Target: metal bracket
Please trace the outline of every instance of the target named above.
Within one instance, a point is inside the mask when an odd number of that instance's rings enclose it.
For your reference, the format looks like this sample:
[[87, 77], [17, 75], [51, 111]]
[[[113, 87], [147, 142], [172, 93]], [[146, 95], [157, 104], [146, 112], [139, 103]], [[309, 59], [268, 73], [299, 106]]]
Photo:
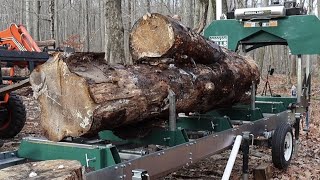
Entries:
[[136, 169], [132, 170], [132, 175], [133, 173], [132, 180], [150, 180], [150, 177], [147, 171], [143, 169]]
[[89, 162], [92, 161], [96, 161], [96, 157], [90, 158], [88, 158], [88, 154], [86, 152], [85, 156], [86, 160], [86, 166], [89, 167]]

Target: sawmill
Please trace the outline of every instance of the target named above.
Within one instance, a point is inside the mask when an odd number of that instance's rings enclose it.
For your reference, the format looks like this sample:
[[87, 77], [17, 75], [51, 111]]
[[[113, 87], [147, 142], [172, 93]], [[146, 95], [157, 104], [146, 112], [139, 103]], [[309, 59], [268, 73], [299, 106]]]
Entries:
[[[28, 79], [21, 78], [12, 73], [5, 77], [1, 76], [2, 85], [0, 89], [3, 107], [0, 131], [1, 136], [3, 130], [10, 131], [9, 127], [13, 128], [11, 115], [13, 111], [10, 103], [11, 92], [24, 86], [31, 85], [33, 96], [39, 103], [41, 110], [40, 119], [45, 137], [41, 138], [28, 137], [23, 139], [17, 151], [2, 152], [0, 158], [0, 179], [7, 179], [13, 176], [15, 165], [35, 162], [40, 167], [46, 167], [45, 162], [52, 160], [75, 160], [79, 164], [68, 166], [72, 172], [71, 179], [119, 179], [146, 180], [159, 178], [182, 167], [187, 167], [203, 159], [231, 148], [231, 151], [222, 179], [229, 179], [237, 154], [241, 152], [243, 159], [243, 178], [248, 179], [249, 150], [258, 141], [265, 140], [271, 149], [273, 165], [279, 169], [287, 169], [299, 145], [300, 120], [304, 117], [308, 130], [311, 83], [310, 59], [302, 59], [302, 55], [319, 54], [320, 21], [315, 15], [306, 15], [304, 9], [293, 2], [286, 2], [282, 5], [276, 4], [266, 7], [237, 9], [227, 14], [227, 18], [213, 21], [204, 31], [203, 35], [196, 33], [176, 19], [157, 13], [149, 13], [138, 19], [131, 30], [129, 44], [131, 54], [134, 61], [133, 65], [110, 65], [104, 59], [104, 53], [62, 51], [50, 53], [39, 51], [30, 36], [26, 38], [35, 48], [28, 50], [37, 52], [16, 51], [7, 47], [0, 51], [1, 62], [7, 62], [5, 69], [12, 64], [27, 66], [32, 71]], [[291, 54], [297, 56], [297, 84], [296, 91], [290, 95], [274, 94], [267, 80], [262, 94], [257, 94], [257, 90], [262, 74], [254, 60], [245, 54], [252, 50], [269, 45], [287, 45]], [[269, 77], [275, 71], [270, 67], [267, 71]], [[302, 61], [306, 61], [306, 70], [302, 69]], [[49, 178], [38, 173], [38, 177]], [[35, 177], [28, 172], [26, 176]], [[23, 128], [19, 126], [17, 132]]]

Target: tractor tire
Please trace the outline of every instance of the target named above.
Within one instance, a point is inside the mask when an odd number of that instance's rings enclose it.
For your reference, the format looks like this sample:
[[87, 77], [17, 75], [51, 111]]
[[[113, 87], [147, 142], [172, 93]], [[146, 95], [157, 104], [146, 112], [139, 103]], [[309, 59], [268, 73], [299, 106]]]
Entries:
[[292, 128], [288, 123], [281, 123], [276, 129], [272, 137], [272, 161], [275, 167], [279, 169], [286, 169], [289, 165], [293, 155], [294, 148], [294, 144]]
[[0, 118], [0, 138], [4, 139], [5, 138], [12, 138], [18, 134], [22, 129], [24, 126], [26, 119], [26, 114], [25, 107], [20, 97], [14, 94], [10, 94], [10, 96], [8, 102], [5, 106], [1, 111]]

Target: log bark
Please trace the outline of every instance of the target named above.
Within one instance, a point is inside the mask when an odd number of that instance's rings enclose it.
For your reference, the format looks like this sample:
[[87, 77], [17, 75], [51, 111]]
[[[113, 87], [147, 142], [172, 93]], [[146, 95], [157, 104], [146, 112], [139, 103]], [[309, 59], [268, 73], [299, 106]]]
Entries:
[[[52, 59], [36, 68], [30, 76], [30, 82], [34, 91], [34, 96], [38, 99], [41, 109], [41, 123], [46, 133], [47, 138], [54, 141], [58, 141], [68, 136], [95, 135], [101, 130], [110, 129], [124, 136], [126, 127], [133, 127], [140, 123], [147, 128], [147, 124], [155, 121], [162, 122], [168, 118], [168, 91], [172, 90], [176, 95], [176, 103], [177, 113], [184, 112], [205, 112], [215, 108], [230, 106], [240, 101], [242, 95], [249, 91], [252, 81], [257, 83], [259, 79], [259, 72], [255, 63], [249, 58], [245, 58], [223, 48], [224, 58], [208, 65], [199, 64], [195, 65], [186, 64], [180, 65], [160, 63], [156, 65], [142, 64], [127, 66], [117, 65], [111, 66], [106, 63], [103, 53], [76, 53], [69, 55], [58, 54]], [[135, 131], [133, 135], [139, 136], [139, 132]]]
[[7, 179], [5, 180], [14, 179], [48, 179], [71, 180], [83, 180], [82, 166], [79, 161], [69, 160], [47, 160], [49, 161], [32, 162], [13, 166], [6, 168], [0, 170], [0, 179]]
[[204, 37], [181, 24], [180, 22], [170, 17], [155, 13], [151, 14], [146, 14], [135, 23], [130, 34], [130, 51], [135, 62], [142, 60], [140, 59], [154, 60], [148, 58], [174, 58], [176, 61], [181, 63], [193, 61], [197, 63], [206, 64], [211, 64], [224, 58], [224, 54], [222, 48], [220, 47], [212, 41], [208, 40]]

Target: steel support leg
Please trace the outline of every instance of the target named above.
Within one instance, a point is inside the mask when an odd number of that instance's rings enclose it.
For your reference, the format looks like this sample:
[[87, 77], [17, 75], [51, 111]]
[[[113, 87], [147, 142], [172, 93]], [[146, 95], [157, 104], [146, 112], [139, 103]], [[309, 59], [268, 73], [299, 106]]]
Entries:
[[177, 120], [176, 115], [176, 100], [175, 96], [176, 97], [175, 93], [171, 90], [169, 90], [169, 96], [168, 94], [169, 98], [169, 130], [171, 131], [175, 131], [176, 129], [176, 118]]
[[301, 103], [302, 86], [302, 56], [300, 55], [298, 55], [297, 62], [297, 103]]
[[243, 156], [243, 166], [242, 170], [243, 174], [243, 180], [248, 180], [248, 176], [249, 170], [248, 166], [249, 160], [249, 154], [250, 138], [250, 132], [243, 132], [243, 142], [242, 146]]
[[255, 103], [256, 89], [256, 85], [254, 81], [252, 81], [251, 94], [251, 110], [255, 110]]

